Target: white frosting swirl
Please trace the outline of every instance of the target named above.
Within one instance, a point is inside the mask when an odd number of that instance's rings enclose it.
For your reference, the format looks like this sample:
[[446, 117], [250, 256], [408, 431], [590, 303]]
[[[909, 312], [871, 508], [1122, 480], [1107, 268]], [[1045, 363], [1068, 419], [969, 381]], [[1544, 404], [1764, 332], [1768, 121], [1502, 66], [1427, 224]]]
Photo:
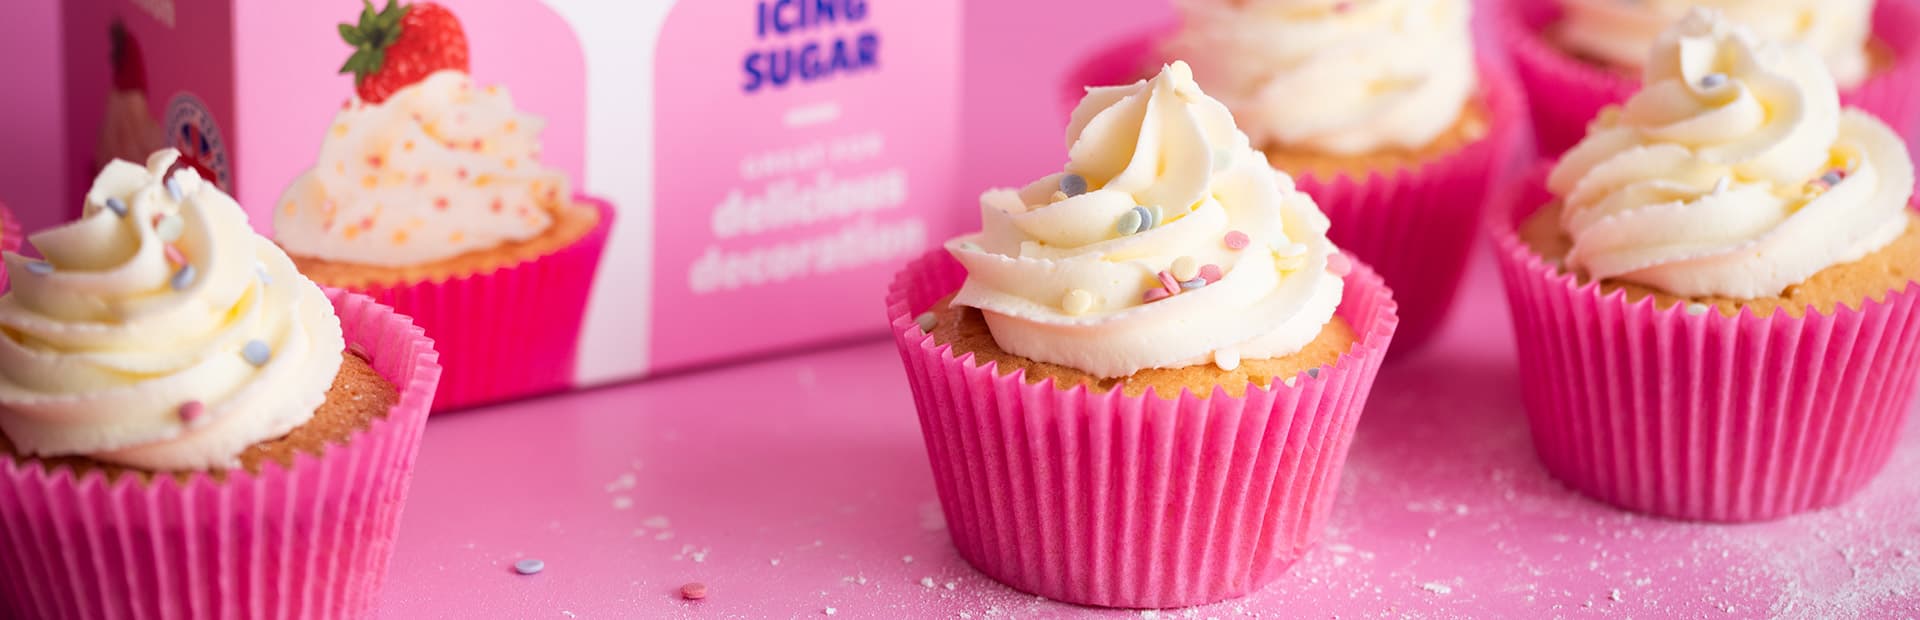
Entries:
[[[178, 199], [165, 180], [179, 153], [168, 149], [150, 157], [145, 167], [122, 161], [111, 162], [94, 181], [81, 220], [31, 236], [45, 263], [12, 253], [4, 255], [13, 290], [0, 299], [0, 429], [21, 453], [42, 456], [77, 455], [150, 470], [229, 468], [247, 446], [285, 434], [311, 418], [336, 376], [344, 346], [342, 328], [322, 290], [298, 273], [282, 250], [251, 230], [243, 210], [229, 197], [185, 166], [172, 172]], [[265, 346], [266, 359], [249, 356], [249, 348]], [[171, 244], [184, 266], [169, 259]], [[180, 231], [176, 242], [164, 241], [172, 230]]]
[[1190, 59], [1199, 80], [1228, 105], [1244, 129], [1261, 145], [1342, 155], [1425, 147], [1455, 123], [1477, 84], [1470, 25], [1469, 0], [1179, 0], [1184, 26], [1168, 46], [1169, 57]]
[[[999, 347], [1026, 358], [1072, 367], [1102, 377], [1125, 376], [1146, 368], [1172, 368], [1211, 362], [1233, 369], [1241, 358], [1269, 358], [1293, 354], [1313, 340], [1333, 315], [1342, 295], [1342, 279], [1328, 271], [1329, 257], [1338, 252], [1325, 235], [1329, 222], [1287, 176], [1272, 169], [1235, 127], [1228, 109], [1199, 90], [1185, 64], [1176, 62], [1151, 80], [1124, 86], [1092, 89], [1074, 112], [1068, 135], [1071, 160], [1064, 173], [1048, 176], [1022, 190], [992, 190], [982, 197], [983, 231], [951, 240], [945, 246], [969, 271], [954, 303], [981, 309]], [[1184, 256], [1197, 265], [1216, 265], [1220, 276], [1213, 283], [1154, 301], [1145, 301], [1154, 290], [1166, 290], [1159, 274], [1173, 271]], [[1123, 236], [1137, 207], [1155, 207], [1162, 213], [1160, 225]], [[1069, 173], [1087, 181], [1089, 192], [1061, 199], [1053, 194]], [[1244, 248], [1234, 250], [1225, 239], [1235, 231], [1244, 236]]]
[[1765, 39], [1809, 45], [1822, 57], [1837, 82], [1844, 87], [1855, 86], [1867, 78], [1871, 69], [1866, 50], [1874, 7], [1873, 0], [1561, 0], [1565, 11], [1559, 36], [1570, 49], [1620, 67], [1641, 68], [1645, 52], [1668, 26], [1684, 16], [1691, 7], [1705, 7], [1720, 10], [1729, 20], [1750, 27]]
[[1915, 184], [1912, 163], [1899, 137], [1869, 114], [1840, 110], [1835, 86], [1820, 59], [1805, 48], [1763, 42], [1750, 32], [1705, 9], [1694, 11], [1660, 38], [1648, 61], [1644, 88], [1622, 107], [1604, 112], [1589, 136], [1562, 158], [1547, 182], [1564, 206], [1561, 225], [1574, 243], [1566, 262], [1596, 279], [1618, 279], [1645, 284], [1680, 296], [1746, 298], [1772, 297], [1830, 266], [1860, 259], [1902, 235], [1907, 224], [1905, 209]]
[[345, 262], [394, 267], [422, 264], [537, 236], [552, 224], [551, 209], [570, 197], [567, 181], [561, 172], [541, 166], [537, 160], [542, 119], [515, 110], [510, 95], [500, 87], [476, 88], [464, 72], [445, 69], [394, 93], [384, 102], [371, 104], [355, 99], [339, 112], [324, 139], [317, 165], [293, 181], [275, 210], [275, 240], [297, 255]]

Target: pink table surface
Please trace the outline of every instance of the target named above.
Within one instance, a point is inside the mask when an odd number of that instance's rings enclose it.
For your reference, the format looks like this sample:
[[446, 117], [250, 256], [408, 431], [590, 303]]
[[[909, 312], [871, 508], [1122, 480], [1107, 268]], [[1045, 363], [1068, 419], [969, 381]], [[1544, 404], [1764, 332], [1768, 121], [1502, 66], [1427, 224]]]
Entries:
[[[1448, 617], [1914, 617], [1920, 603], [1920, 433], [1908, 432], [1887, 470], [1852, 502], [1833, 510], [1760, 525], [1710, 526], [1632, 516], [1578, 497], [1549, 478], [1535, 461], [1522, 419], [1507, 314], [1489, 263], [1477, 264], [1464, 303], [1435, 347], [1384, 370], [1359, 429], [1327, 539], [1286, 577], [1245, 599], [1192, 609], [1155, 612], [1093, 610], [1047, 601], [1002, 587], [968, 568], [948, 543], [897, 354], [887, 343], [869, 343], [716, 371], [441, 417], [431, 422], [383, 604], [388, 618], [1033, 618], [1086, 616], [1183, 618]], [[510, 566], [521, 557], [542, 559], [547, 569], [535, 576], [516, 576]], [[709, 598], [695, 603], [677, 598], [681, 584], [707, 583]]]

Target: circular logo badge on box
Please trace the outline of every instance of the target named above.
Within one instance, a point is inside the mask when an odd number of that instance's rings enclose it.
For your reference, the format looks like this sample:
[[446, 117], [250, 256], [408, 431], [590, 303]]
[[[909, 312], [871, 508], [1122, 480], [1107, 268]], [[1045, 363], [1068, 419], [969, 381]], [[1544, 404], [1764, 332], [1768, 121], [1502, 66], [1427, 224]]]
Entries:
[[168, 104], [163, 127], [168, 145], [182, 153], [181, 162], [195, 169], [202, 178], [214, 181], [223, 191], [232, 192], [231, 163], [219, 126], [203, 101], [190, 92], [180, 92], [172, 97]]

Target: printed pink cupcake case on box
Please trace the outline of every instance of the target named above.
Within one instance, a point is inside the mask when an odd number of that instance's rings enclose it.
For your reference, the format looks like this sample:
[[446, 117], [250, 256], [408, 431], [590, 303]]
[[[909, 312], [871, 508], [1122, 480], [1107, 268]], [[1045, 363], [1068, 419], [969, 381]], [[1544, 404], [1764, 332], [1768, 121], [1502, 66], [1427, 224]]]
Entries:
[[1650, 298], [1628, 303], [1624, 291], [1605, 294], [1539, 258], [1516, 234], [1517, 223], [1554, 199], [1544, 188], [1545, 166], [1511, 190], [1489, 225], [1512, 312], [1519, 351], [1522, 390], [1536, 450], [1548, 470], [1573, 489], [1619, 507], [1671, 518], [1732, 522], [1769, 520], [1842, 503], [1880, 472], [1906, 419], [1920, 372], [1920, 283], [1826, 314], [1811, 311], [1804, 317], [1706, 314], [1692, 315], [1680, 304], [1659, 310]]
[[290, 468], [268, 462], [258, 474], [231, 471], [223, 482], [198, 472], [183, 482], [164, 474], [147, 483], [129, 475], [109, 482], [99, 471], [77, 478], [69, 468], [47, 469], [36, 462], [0, 459], [0, 588], [0, 608], [23, 618], [210, 618], [229, 617], [358, 618], [372, 612], [387, 571], [420, 440], [440, 372], [432, 340], [405, 318], [359, 294], [327, 291], [348, 342], [366, 351], [373, 368], [397, 388], [400, 400], [388, 414], [343, 444], [331, 445], [319, 456], [300, 454]]
[[[1573, 57], [1543, 36], [1545, 28], [1560, 18], [1559, 0], [1497, 0], [1492, 10], [1496, 17], [1494, 29], [1513, 58], [1514, 70], [1532, 100], [1531, 111], [1539, 154], [1556, 157], [1585, 137], [1588, 124], [1604, 106], [1623, 102], [1641, 87], [1637, 78]], [[1873, 37], [1891, 47], [1895, 57], [1894, 65], [1874, 74], [1857, 87], [1841, 89], [1842, 106], [1861, 108], [1879, 117], [1913, 145], [1920, 136], [1920, 0], [1876, 0], [1873, 19]]]
[[[1489, 132], [1478, 141], [1412, 169], [1373, 172], [1363, 178], [1341, 175], [1329, 179], [1309, 173], [1292, 174], [1300, 190], [1310, 196], [1334, 224], [1327, 234], [1339, 247], [1365, 260], [1392, 286], [1401, 321], [1394, 350], [1399, 356], [1427, 342], [1442, 326], [1465, 273], [1466, 262], [1481, 230], [1482, 216], [1496, 189], [1516, 175], [1526, 125], [1517, 121], [1528, 102], [1509, 71], [1483, 53], [1476, 65], [1481, 81], [1477, 99], [1487, 107]], [[1089, 86], [1125, 84], [1144, 78], [1143, 72], [1162, 57], [1157, 45], [1176, 30], [1169, 24], [1095, 52], [1068, 74], [1061, 93], [1063, 109], [1070, 114]]]
[[1231, 397], [1219, 390], [1204, 399], [1184, 391], [1177, 399], [1060, 389], [1051, 381], [1029, 382], [1022, 371], [1006, 375], [936, 342], [917, 325], [915, 316], [961, 287], [967, 272], [947, 252], [936, 249], [897, 274], [886, 299], [887, 317], [908, 375], [949, 533], [961, 556], [983, 573], [1015, 588], [1060, 601], [1112, 607], [1156, 608], [1192, 606], [1245, 595], [1274, 580], [1321, 539], [1357, 422], [1398, 322], [1393, 295], [1370, 268], [1355, 260], [1336, 314], [1350, 322], [1358, 338], [1335, 363], [1266, 389], [1250, 386], [1245, 397]]

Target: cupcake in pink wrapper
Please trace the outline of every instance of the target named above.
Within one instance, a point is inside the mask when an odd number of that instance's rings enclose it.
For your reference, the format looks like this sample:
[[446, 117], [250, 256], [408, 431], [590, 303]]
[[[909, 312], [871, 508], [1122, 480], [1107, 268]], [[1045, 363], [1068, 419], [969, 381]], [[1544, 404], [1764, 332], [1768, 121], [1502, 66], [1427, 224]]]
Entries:
[[1869, 113], [1842, 107], [1826, 67], [1810, 49], [1769, 43], [1709, 12], [1697, 12], [1675, 26], [1655, 46], [1644, 87], [1620, 109], [1609, 109], [1588, 136], [1555, 165], [1521, 185], [1492, 228], [1515, 322], [1526, 406], [1537, 450], [1549, 471], [1576, 490], [1620, 507], [1665, 517], [1718, 521], [1766, 520], [1842, 503], [1882, 468], [1912, 402], [1920, 360], [1920, 221], [1909, 209], [1915, 171], [1900, 137]]
[[1277, 577], [1319, 539], [1355, 426], [1397, 322], [1392, 295], [1372, 271], [1342, 254], [1326, 236], [1328, 222], [1307, 197], [1253, 149], [1224, 106], [1201, 91], [1184, 63], [1175, 62], [1150, 81], [1091, 90], [1072, 118], [1067, 169], [1025, 187], [990, 191], [982, 197], [982, 231], [951, 240], [897, 275], [887, 299], [889, 319], [909, 377], [949, 531], [961, 555], [985, 574], [1021, 590], [1073, 603], [1118, 607], [1176, 607], [1242, 596]]
[[371, 34], [346, 37], [358, 49], [347, 70], [356, 72], [357, 93], [330, 123], [315, 166], [292, 181], [275, 209], [275, 239], [293, 258], [301, 272], [322, 285], [358, 291], [411, 316], [437, 340], [446, 369], [435, 409], [448, 410], [565, 389], [572, 385], [581, 318], [614, 214], [606, 202], [573, 194], [563, 173], [539, 164], [541, 119], [518, 110], [504, 87], [475, 85], [467, 72], [465, 41], [452, 14], [434, 4], [413, 4], [362, 16], [355, 32], [398, 30], [381, 66], [362, 56]]
[[1372, 265], [1393, 288], [1404, 315], [1396, 349], [1407, 352], [1435, 334], [1452, 305], [1492, 189], [1511, 178], [1524, 131], [1524, 101], [1517, 83], [1491, 60], [1477, 59], [1470, 31], [1470, 4], [1467, 0], [1351, 2], [1186, 0], [1177, 3], [1183, 17], [1180, 24], [1098, 53], [1070, 77], [1070, 99], [1077, 99], [1080, 85], [1129, 82], [1161, 58], [1182, 58], [1191, 62], [1197, 80], [1223, 101], [1274, 166], [1291, 174], [1333, 222], [1333, 241]]
[[432, 342], [405, 317], [360, 295], [322, 289], [300, 275], [280, 248], [253, 232], [240, 206], [165, 150], [143, 165], [109, 163], [90, 190], [81, 219], [31, 237], [42, 258], [5, 254], [13, 288], [0, 299], [0, 541], [0, 616], [25, 618], [356, 617], [370, 613], [387, 568], [416, 453], [439, 373]]
[[1561, 153], [1581, 139], [1600, 108], [1624, 101], [1637, 90], [1645, 51], [1659, 33], [1696, 5], [1725, 11], [1729, 19], [1755, 29], [1759, 36], [1805, 45], [1821, 57], [1835, 77], [1844, 103], [1874, 114], [1909, 139], [1920, 132], [1920, 16], [1920, 3], [1913, 0], [1795, 0], [1783, 2], [1746, 2], [1730, 0], [1645, 0], [1624, 3], [1613, 0], [1497, 0], [1501, 8], [1496, 30], [1514, 59], [1516, 73], [1533, 101], [1532, 116], [1540, 153], [1551, 155]]

